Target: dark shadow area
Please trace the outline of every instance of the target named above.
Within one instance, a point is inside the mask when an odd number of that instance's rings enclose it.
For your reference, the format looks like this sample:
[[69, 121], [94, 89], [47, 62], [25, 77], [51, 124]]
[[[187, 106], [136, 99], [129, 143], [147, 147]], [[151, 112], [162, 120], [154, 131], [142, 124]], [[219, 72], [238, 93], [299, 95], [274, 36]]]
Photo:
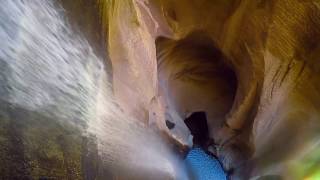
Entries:
[[176, 125], [172, 122], [168, 120], [165, 121], [167, 127], [169, 128], [167, 129], [171, 129], [170, 130], [174, 128], [175, 126]]
[[199, 146], [204, 147], [209, 139], [209, 137], [207, 121], [206, 113], [204, 112], [193, 112], [190, 117], [186, 118], [184, 121], [187, 126], [191, 132], [191, 133], [193, 136], [193, 145], [195, 146]]

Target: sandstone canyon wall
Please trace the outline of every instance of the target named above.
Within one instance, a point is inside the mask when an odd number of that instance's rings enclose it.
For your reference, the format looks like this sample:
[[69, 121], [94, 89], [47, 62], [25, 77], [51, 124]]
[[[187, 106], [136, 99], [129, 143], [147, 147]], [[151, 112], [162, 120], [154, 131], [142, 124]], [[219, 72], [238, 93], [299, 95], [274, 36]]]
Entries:
[[[113, 70], [113, 88], [119, 104], [125, 111], [149, 124], [155, 124], [182, 145], [186, 145], [189, 133], [182, 121], [193, 111], [207, 111], [210, 135], [219, 148], [217, 154], [223, 163], [226, 170], [233, 170], [233, 177], [247, 176], [256, 177], [263, 175], [280, 175], [287, 179], [298, 179], [311, 174], [319, 167], [314, 158], [319, 151], [318, 140], [320, 124], [320, 64], [319, 60], [320, 50], [319, 40], [320, 36], [320, 5], [318, 1], [278, 0], [267, 1], [245, 0], [222, 1], [197, 0], [124, 0], [122, 1], [109, 1], [105, 4], [108, 28], [108, 48]], [[165, 119], [175, 122], [178, 130], [172, 131], [165, 126]]]
[[[218, 157], [231, 178], [238, 179], [277, 178], [290, 179], [315, 179], [320, 167], [320, 140], [320, 4], [319, 0], [121, 0], [86, 0], [64, 1], [56, 1], [58, 7], [75, 31], [83, 33], [93, 47], [93, 51], [108, 62], [112, 86], [117, 105], [126, 114], [142, 121], [144, 126], [159, 130], [164, 137], [179, 150], [184, 151], [190, 146], [190, 132], [183, 120], [193, 112], [205, 111], [207, 115], [211, 148]], [[60, 179], [97, 179], [120, 178], [122, 174], [113, 173], [110, 167], [103, 167], [99, 156], [95, 137], [85, 136], [77, 128], [58, 122], [56, 118], [42, 112], [31, 111], [9, 102], [7, 91], [11, 90], [7, 84], [8, 71], [5, 63], [0, 66], [1, 93], [0, 102], [0, 179], [11, 177], [19, 179], [29, 178], [37, 179], [49, 177]], [[175, 125], [171, 130], [167, 126], [167, 120]], [[2, 14], [6, 8], [0, 8]]]

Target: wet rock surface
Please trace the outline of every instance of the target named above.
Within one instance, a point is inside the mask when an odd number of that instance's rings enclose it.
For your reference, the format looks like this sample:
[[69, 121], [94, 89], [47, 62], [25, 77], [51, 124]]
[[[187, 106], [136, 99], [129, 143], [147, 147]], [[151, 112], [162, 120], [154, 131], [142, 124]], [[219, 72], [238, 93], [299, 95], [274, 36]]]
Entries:
[[87, 159], [87, 154], [84, 154], [87, 148], [86, 144], [89, 140], [82, 136], [80, 131], [73, 127], [60, 123], [53, 118], [50, 118], [37, 112], [32, 112], [1, 100], [0, 118], [1, 126], [1, 135], [0, 160], [2, 164], [0, 168], [0, 179], [39, 179], [43, 178], [68, 179], [82, 179], [86, 173], [82, 170], [91, 162], [83, 163], [82, 161]]

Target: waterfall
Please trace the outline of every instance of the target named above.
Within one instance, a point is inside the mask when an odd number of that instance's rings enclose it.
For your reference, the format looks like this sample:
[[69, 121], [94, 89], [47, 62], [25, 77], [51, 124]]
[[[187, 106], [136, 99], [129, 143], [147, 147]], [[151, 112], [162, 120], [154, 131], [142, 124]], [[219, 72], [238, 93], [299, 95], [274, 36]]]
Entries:
[[[74, 31], [67, 21], [65, 10], [61, 7], [57, 1], [49, 0], [2, 0], [0, 8], [0, 38], [1, 42], [0, 57], [0, 101], [25, 110], [43, 115], [60, 124], [62, 128], [73, 127], [79, 131], [81, 136], [95, 137], [99, 156], [103, 164], [120, 177], [122, 172], [135, 176], [143, 176], [144, 172], [156, 175], [160, 174], [173, 179], [179, 178], [176, 172], [181, 171], [177, 168], [178, 160], [174, 154], [155, 132], [137, 120], [124, 114], [120, 108], [116, 105], [112, 95], [111, 85], [108, 81], [108, 75], [106, 65], [103, 58], [96, 55], [91, 45], [81, 33]], [[29, 157], [26, 149], [23, 156], [27, 163], [26, 168], [30, 176], [46, 176], [35, 170], [30, 162], [33, 156]], [[23, 146], [27, 147], [29, 136], [25, 137], [27, 133], [22, 133]], [[30, 123], [26, 119], [31, 117], [19, 118], [22, 123]], [[5, 106], [0, 106], [1, 111], [6, 111]], [[40, 132], [45, 136], [46, 130]], [[30, 147], [38, 146], [31, 143]], [[6, 123], [0, 119], [0, 124]], [[47, 129], [40, 126], [39, 129]]]

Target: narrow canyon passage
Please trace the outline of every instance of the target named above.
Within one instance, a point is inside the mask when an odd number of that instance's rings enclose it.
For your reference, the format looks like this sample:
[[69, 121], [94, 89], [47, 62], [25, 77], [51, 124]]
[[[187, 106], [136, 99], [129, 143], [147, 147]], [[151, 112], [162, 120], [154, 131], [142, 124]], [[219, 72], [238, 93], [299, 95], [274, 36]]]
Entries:
[[[230, 63], [221, 52], [214, 46], [214, 42], [203, 32], [193, 32], [184, 39], [177, 41], [171, 40], [164, 38], [158, 38], [156, 41], [157, 51], [158, 71], [159, 87], [165, 98], [166, 104], [166, 113], [169, 121], [182, 121], [195, 112], [202, 111], [206, 113], [210, 136], [213, 137], [216, 132], [223, 124], [226, 115], [231, 109], [237, 88], [237, 81], [235, 73], [232, 69]], [[176, 114], [179, 118], [174, 118]]]
[[[306, 177], [312, 171], [297, 171], [298, 167], [304, 166], [307, 158], [306, 152], [316, 152], [320, 146], [311, 146], [319, 136], [319, 78], [319, 63], [317, 63], [319, 44], [317, 40], [319, 36], [319, 7], [317, 3], [284, 0], [278, 1], [266, 1], [236, 0], [228, 1], [186, 0], [155, 0], [151, 1], [136, 1], [125, 3], [119, 3], [110, 16], [109, 27], [111, 32], [116, 33], [109, 42], [110, 57], [113, 65], [115, 93], [119, 103], [127, 112], [152, 124], [169, 136], [170, 139], [183, 146], [190, 146], [190, 130], [183, 121], [196, 112], [205, 112], [209, 134], [215, 145], [219, 159], [232, 178], [245, 179], [258, 178], [263, 176], [290, 179]], [[131, 72], [135, 75], [123, 74], [124, 66], [127, 72]], [[318, 167], [314, 158], [311, 167]], [[283, 144], [288, 144], [289, 148], [283, 148]], [[120, 49], [126, 50], [126, 53], [120, 53]], [[130, 91], [126, 86], [134, 87]], [[132, 106], [128, 101], [135, 102]]]
[[320, 180], [320, 3], [315, 0], [101, 0], [0, 0], [0, 179], [117, 180], [263, 180], [267, 179], [302, 180]]

